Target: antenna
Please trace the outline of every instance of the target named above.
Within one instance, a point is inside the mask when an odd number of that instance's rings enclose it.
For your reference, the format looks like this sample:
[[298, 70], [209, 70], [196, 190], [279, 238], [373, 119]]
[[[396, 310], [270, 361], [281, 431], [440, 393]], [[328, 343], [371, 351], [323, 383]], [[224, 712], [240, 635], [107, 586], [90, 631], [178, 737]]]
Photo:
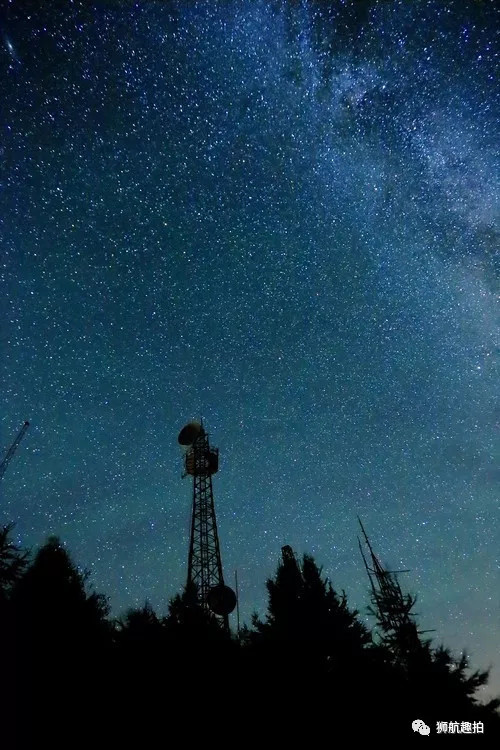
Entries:
[[20, 431], [14, 441], [10, 447], [7, 451], [5, 456], [0, 463], [0, 479], [2, 478], [6, 470], [8, 465], [19, 445], [27, 430], [29, 426], [29, 422], [25, 421]]
[[376, 556], [359, 516], [358, 518], [362, 533], [370, 554], [372, 567], [370, 567], [363, 551], [361, 541], [358, 536], [358, 543], [366, 570], [369, 578], [372, 591], [372, 600], [380, 625], [389, 638], [400, 659], [407, 659], [408, 655], [420, 647], [419, 635], [430, 631], [422, 631], [417, 629], [412, 611], [416, 598], [408, 594], [404, 596], [397, 577], [397, 573], [410, 572], [406, 570], [389, 571], [384, 568]]
[[238, 583], [237, 570], [235, 570], [235, 585], [236, 601], [237, 623], [237, 634], [239, 640], [240, 634], [240, 624], [239, 601], [239, 592]]

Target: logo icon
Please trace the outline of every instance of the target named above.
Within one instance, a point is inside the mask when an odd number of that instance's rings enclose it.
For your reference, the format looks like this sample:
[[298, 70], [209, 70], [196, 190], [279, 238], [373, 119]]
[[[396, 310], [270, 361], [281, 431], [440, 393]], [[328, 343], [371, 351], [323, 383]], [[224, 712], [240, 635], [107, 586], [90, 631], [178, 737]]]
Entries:
[[430, 727], [424, 723], [421, 719], [417, 719], [412, 722], [412, 728], [414, 732], [418, 732], [422, 735], [429, 735], [430, 733]]

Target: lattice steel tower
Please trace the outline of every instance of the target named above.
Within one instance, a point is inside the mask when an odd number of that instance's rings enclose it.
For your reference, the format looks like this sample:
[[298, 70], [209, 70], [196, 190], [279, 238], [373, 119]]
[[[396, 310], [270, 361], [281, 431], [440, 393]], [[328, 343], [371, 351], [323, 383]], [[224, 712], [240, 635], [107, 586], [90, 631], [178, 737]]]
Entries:
[[15, 453], [20, 443], [26, 432], [29, 427], [29, 422], [25, 421], [20, 431], [12, 444], [6, 452], [6, 454], [0, 463], [0, 479], [3, 477], [10, 461]]
[[372, 605], [382, 631], [401, 665], [406, 664], [412, 655], [421, 651], [422, 645], [419, 636], [432, 630], [418, 630], [412, 610], [417, 598], [409, 594], [403, 594], [397, 577], [399, 573], [410, 572], [407, 570], [389, 571], [384, 568], [375, 554], [359, 516], [358, 518], [362, 533], [371, 558], [372, 568], [368, 563], [359, 538], [358, 543], [371, 586], [372, 592]]
[[232, 589], [224, 584], [223, 574], [213, 495], [212, 476], [218, 469], [218, 449], [210, 447], [208, 435], [201, 424], [197, 422], [191, 422], [182, 429], [178, 437], [178, 443], [185, 448], [184, 460], [185, 472], [183, 476], [189, 475], [193, 477], [193, 485], [191, 527], [188, 562], [187, 584], [196, 586], [200, 603], [216, 615], [228, 630], [228, 616], [236, 606], [236, 596]]

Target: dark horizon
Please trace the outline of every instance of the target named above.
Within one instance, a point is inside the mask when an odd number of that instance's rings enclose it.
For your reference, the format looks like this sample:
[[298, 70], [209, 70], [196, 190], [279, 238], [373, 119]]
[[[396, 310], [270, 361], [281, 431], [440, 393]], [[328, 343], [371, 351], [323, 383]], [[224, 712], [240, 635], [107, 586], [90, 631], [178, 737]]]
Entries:
[[[370, 549], [374, 572], [371, 602], [376, 623], [371, 633], [349, 606], [345, 592], [337, 593], [310, 555], [297, 556], [290, 546], [283, 547], [276, 571], [265, 583], [268, 596], [266, 617], [253, 616], [251, 626], [231, 634], [225, 616], [232, 606], [218, 583], [206, 593], [193, 576], [170, 603], [167, 615], [160, 618], [149, 604], [128, 612], [118, 620], [110, 620], [106, 597], [90, 590], [86, 575], [79, 570], [58, 538], [52, 536], [30, 561], [12, 542], [7, 528], [0, 531], [0, 640], [4, 645], [4, 674], [0, 702], [9, 718], [2, 735], [15, 738], [15, 747], [29, 747], [44, 725], [56, 726], [59, 734], [79, 728], [83, 735], [112, 732], [115, 737], [165, 726], [165, 717], [174, 722], [187, 707], [193, 711], [193, 721], [181, 731], [191, 738], [198, 732], [206, 738], [212, 718], [242, 709], [251, 733], [278, 731], [281, 737], [304, 731], [310, 741], [325, 734], [324, 719], [337, 723], [362, 708], [364, 721], [350, 728], [355, 738], [373, 734], [373, 724], [382, 726], [386, 738], [402, 739], [416, 732], [423, 734], [482, 734], [492, 738], [500, 736], [500, 696], [486, 703], [481, 692], [490, 677], [487, 671], [474, 669], [466, 657], [455, 657], [446, 646], [432, 646], [419, 625], [414, 596], [403, 593], [394, 574], [384, 570]], [[82, 715], [82, 704], [91, 707], [91, 715]]]

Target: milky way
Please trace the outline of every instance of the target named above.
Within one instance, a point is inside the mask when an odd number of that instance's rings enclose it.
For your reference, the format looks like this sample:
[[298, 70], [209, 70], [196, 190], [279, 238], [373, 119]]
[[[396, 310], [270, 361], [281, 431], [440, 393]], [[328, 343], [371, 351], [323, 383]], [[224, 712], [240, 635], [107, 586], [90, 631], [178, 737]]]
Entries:
[[202, 415], [222, 458], [214, 486], [226, 579], [238, 569], [243, 620], [266, 606], [265, 578], [274, 572], [283, 543], [313, 554], [335, 584], [363, 614], [368, 603], [367, 581], [356, 544], [358, 514], [363, 520], [376, 550], [390, 567], [409, 569], [402, 586], [419, 594], [420, 624], [457, 651], [466, 646], [476, 667], [495, 663], [491, 691], [500, 692], [498, 649], [499, 430], [498, 77], [493, 2], [443, 2], [275, 3], [247, 2], [108, 3], [30, 4], [3, 14], [0, 31], [12, 46], [1, 49], [2, 444], [8, 446], [25, 418], [33, 423], [2, 481], [3, 521], [15, 521], [17, 541], [36, 548], [51, 532], [60, 535], [79, 564], [91, 569], [94, 588], [110, 595], [114, 614], [149, 600], [160, 613], [185, 581], [191, 499], [175, 437], [186, 420]]

